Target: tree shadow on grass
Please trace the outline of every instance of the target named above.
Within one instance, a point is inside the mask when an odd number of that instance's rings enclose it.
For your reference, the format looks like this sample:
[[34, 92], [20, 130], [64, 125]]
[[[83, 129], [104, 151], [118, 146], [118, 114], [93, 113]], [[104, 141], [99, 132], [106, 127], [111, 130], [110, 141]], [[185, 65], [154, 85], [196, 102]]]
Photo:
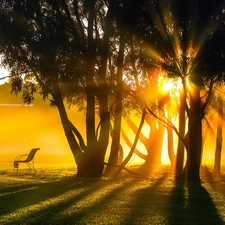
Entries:
[[154, 180], [150, 180], [147, 182], [141, 187], [136, 190], [133, 194], [134, 197], [132, 202], [130, 202], [130, 212], [127, 214], [123, 224], [132, 225], [140, 224], [144, 224], [148, 225], [149, 224], [165, 224], [165, 221], [163, 217], [163, 213], [162, 208], [164, 203], [165, 197], [164, 199], [164, 194], [166, 190], [162, 187], [163, 184], [167, 178], [167, 174], [162, 174], [161, 176]]
[[54, 224], [66, 224], [70, 225], [75, 224], [106, 224], [104, 225], [113, 224], [124, 224], [123, 222], [126, 215], [126, 208], [124, 208], [124, 202], [129, 201], [126, 197], [129, 190], [135, 186], [136, 182], [132, 179], [130, 180], [126, 180], [118, 183], [114, 183], [114, 181], [106, 182], [99, 190], [88, 196], [81, 202], [78, 202], [74, 200], [73, 205], [69, 206], [64, 209], [65, 214], [63, 214], [54, 221]]
[[37, 183], [22, 184], [6, 188], [2, 188], [0, 191], [0, 216], [10, 213], [22, 208], [31, 206], [31, 205], [40, 203], [41, 202], [48, 200], [49, 198], [53, 198], [63, 194], [76, 187], [77, 189], [81, 188], [85, 184], [75, 182], [74, 178], [69, 178], [71, 179], [61, 179], [60, 181]]
[[[76, 182], [71, 185], [71, 183], [58, 182], [54, 185], [53, 183], [40, 185], [39, 187], [33, 189], [30, 187], [22, 187], [27, 190], [19, 197], [17, 192], [12, 194], [16, 198], [20, 199], [21, 203], [15, 207], [9, 207], [4, 213], [3, 217], [0, 217], [0, 224], [27, 224], [32, 225], [36, 224], [40, 225], [51, 224], [68, 224], [66, 225], [75, 224], [94, 224], [93, 218], [98, 225], [103, 220], [110, 221], [110, 217], [103, 218], [104, 216], [99, 216], [99, 213], [107, 209], [108, 204], [123, 193], [127, 187], [134, 185], [133, 180], [128, 182], [112, 182], [108, 181], [92, 182]], [[109, 224], [107, 221], [102, 224]], [[10, 200], [11, 203], [13, 201], [13, 197]], [[38, 195], [38, 198], [33, 197]], [[118, 209], [117, 205], [115, 209]]]
[[15, 187], [6, 188], [1, 190], [0, 199], [1, 202], [0, 207], [0, 224], [42, 224], [51, 224], [52, 218], [56, 217], [57, 213], [63, 210], [78, 201], [84, 198], [97, 190], [99, 187], [94, 181], [90, 182], [79, 182], [72, 179], [62, 179], [62, 180], [54, 182], [35, 184], [22, 185]]
[[162, 174], [155, 179], [147, 180], [133, 179], [129, 179], [109, 181], [82, 181], [78, 182], [73, 179], [65, 179], [55, 182], [35, 184], [23, 185], [16, 187], [1, 189], [0, 196], [0, 224], [8, 225], [17, 224], [41, 225], [60, 224], [72, 225], [79, 224], [117, 224], [129, 225], [144, 224], [181, 224], [183, 225], [188, 224], [207, 224], [219, 225], [223, 223], [209, 194], [201, 184], [193, 184], [185, 185], [182, 180], [176, 181], [168, 178], [167, 174]]
[[224, 198], [225, 196], [225, 180], [222, 175], [220, 179], [214, 177], [212, 172], [208, 167], [204, 167], [204, 177], [207, 182], [208, 186], [210, 186], [212, 190], [218, 194], [219, 194], [219, 196]]
[[[67, 208], [68, 211], [66, 216], [62, 217], [58, 221], [54, 221], [54, 224], [72, 224], [117, 224], [129, 225], [136, 224], [156, 224], [154, 219], [150, 221], [147, 217], [148, 215], [152, 216], [156, 214], [155, 213], [161, 206], [158, 208], [154, 206], [154, 203], [158, 202], [159, 198], [163, 200], [163, 190], [162, 192], [158, 190], [162, 183], [163, 183], [167, 176], [168, 175], [164, 174], [159, 178], [155, 179], [153, 182], [148, 180], [138, 179], [132, 179], [128, 181], [123, 181], [120, 185], [116, 185], [116, 187], [110, 187], [110, 191], [106, 193], [102, 193], [99, 198], [95, 192], [96, 201], [91, 204], [87, 203], [86, 207], [81, 210], [77, 210], [73, 206], [73, 211], [69, 213], [70, 210]], [[164, 224], [165, 220], [161, 217], [162, 218], [158, 218], [160, 222], [159, 224]], [[155, 211], [151, 211], [154, 207]], [[80, 204], [76, 203], [77, 207]], [[158, 195], [153, 195], [156, 193]]]
[[181, 180], [175, 181], [175, 185], [171, 193], [170, 198], [168, 202], [168, 212], [167, 216], [168, 224], [177, 225], [181, 225], [179, 224], [186, 225], [194, 224], [203, 225], [221, 225], [225, 224], [219, 214], [215, 205], [214, 204], [210, 195], [207, 191], [201, 184], [197, 182], [186, 184]]

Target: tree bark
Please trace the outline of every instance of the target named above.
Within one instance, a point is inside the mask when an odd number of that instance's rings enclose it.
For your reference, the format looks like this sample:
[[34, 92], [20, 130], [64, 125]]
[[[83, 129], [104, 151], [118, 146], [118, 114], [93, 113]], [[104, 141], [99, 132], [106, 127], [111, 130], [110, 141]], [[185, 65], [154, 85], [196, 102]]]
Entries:
[[121, 31], [120, 40], [120, 45], [118, 59], [118, 64], [117, 81], [116, 102], [114, 120], [114, 127], [112, 133], [112, 142], [110, 154], [107, 169], [105, 175], [108, 176], [112, 176], [115, 171], [116, 168], [111, 166], [112, 165], [117, 165], [119, 156], [120, 142], [121, 129], [122, 113], [122, 85], [123, 65], [124, 58], [125, 40], [125, 33]]
[[[163, 143], [164, 131], [165, 129], [163, 125], [159, 122], [157, 125], [156, 121], [152, 122], [151, 121], [150, 127], [151, 127], [148, 141], [145, 144], [147, 152], [147, 155], [146, 160], [144, 164], [145, 167], [151, 169], [156, 167], [160, 165], [161, 163], [161, 155]], [[152, 118], [152, 120], [157, 120], [154, 118]], [[157, 126], [158, 124], [158, 128]]]
[[87, 57], [86, 78], [86, 100], [87, 104], [86, 109], [86, 127], [87, 145], [89, 150], [93, 149], [89, 146], [94, 146], [96, 145], [95, 126], [95, 85], [93, 77], [94, 77], [94, 65], [95, 53], [95, 49], [94, 36], [93, 38], [94, 32], [94, 28], [93, 30], [95, 13], [94, 5], [95, 1], [91, 0], [89, 4], [88, 19], [88, 50]]
[[[110, 4], [105, 21], [103, 44], [101, 51], [102, 55], [101, 66], [99, 72], [99, 79], [97, 85], [94, 81], [94, 71], [96, 48], [95, 50], [94, 32], [98, 31], [94, 30], [95, 12], [94, 1], [89, 2], [88, 32], [88, 49], [87, 72], [87, 85], [86, 89], [87, 99], [86, 127], [87, 139], [87, 149], [84, 153], [83, 168], [82, 177], [86, 177], [97, 178], [101, 177], [104, 169], [104, 160], [106, 152], [108, 146], [110, 125], [110, 117], [108, 109], [108, 88], [107, 84], [105, 80], [109, 47], [110, 26], [112, 13], [111, 8], [112, 4]], [[99, 105], [100, 129], [99, 133], [95, 133], [95, 96], [97, 98]]]
[[[186, 121], [185, 120], [185, 100], [183, 90], [181, 90], [180, 93], [180, 101], [179, 118], [179, 132], [180, 136], [184, 138], [185, 134]], [[184, 141], [179, 138], [178, 137], [178, 142], [176, 158], [176, 173], [178, 174], [182, 172], [183, 171], [184, 159], [184, 149], [185, 147], [183, 142]]]
[[221, 96], [219, 96], [218, 99], [218, 120], [217, 131], [216, 142], [216, 146], [214, 162], [213, 174], [216, 178], [220, 178], [221, 174], [220, 172], [221, 162], [222, 143], [222, 136], [223, 118], [223, 100]]
[[200, 167], [201, 163], [202, 141], [202, 115], [201, 104], [200, 91], [200, 87], [196, 85], [194, 87], [194, 84], [189, 93], [190, 95], [190, 108], [188, 114], [189, 121], [188, 124], [188, 142], [186, 147], [187, 149], [187, 159], [185, 171], [185, 175], [187, 180], [190, 181], [200, 181]]
[[54, 90], [55, 90], [53, 95], [55, 104], [58, 110], [63, 128], [69, 145], [74, 158], [75, 162], [77, 166], [78, 174], [82, 166], [83, 160], [83, 153], [80, 146], [77, 141], [75, 137], [73, 132], [73, 128], [71, 125], [71, 123], [68, 118], [66, 110], [64, 105], [63, 100], [58, 84], [55, 81], [55, 86]]
[[[175, 159], [174, 148], [173, 135], [173, 131], [172, 127], [168, 126], [167, 125], [168, 141], [168, 153], [171, 164], [171, 168], [174, 169], [175, 165]], [[168, 120], [172, 123], [172, 118], [171, 114], [170, 109], [167, 109], [168, 116]]]

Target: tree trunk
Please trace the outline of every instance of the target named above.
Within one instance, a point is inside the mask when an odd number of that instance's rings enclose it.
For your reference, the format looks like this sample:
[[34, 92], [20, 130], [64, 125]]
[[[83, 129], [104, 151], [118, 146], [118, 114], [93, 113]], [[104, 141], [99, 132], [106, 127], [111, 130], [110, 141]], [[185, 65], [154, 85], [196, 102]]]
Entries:
[[[174, 149], [173, 134], [173, 129], [169, 126], [167, 126], [168, 140], [168, 153], [171, 164], [171, 168], [174, 169], [175, 165], [175, 158]], [[167, 110], [168, 115], [168, 119], [172, 124], [172, 118], [171, 114], [170, 109]]]
[[[94, 29], [95, 11], [94, 2], [96, 1], [91, 1], [89, 5], [88, 30], [88, 49], [87, 72], [87, 85], [86, 89], [87, 99], [86, 125], [87, 141], [87, 149], [84, 153], [83, 164], [82, 171], [79, 173], [80, 177], [97, 178], [101, 177], [104, 169], [104, 160], [108, 144], [109, 139], [110, 119], [108, 108], [108, 87], [105, 80], [106, 71], [109, 48], [109, 32], [110, 30], [109, 23], [111, 23], [111, 9], [112, 3], [109, 9], [106, 18], [106, 22], [104, 30], [104, 36], [102, 52], [102, 57], [98, 86], [95, 84], [94, 79], [95, 52], [96, 52], [95, 46], [94, 35]], [[95, 133], [95, 97], [96, 95], [99, 105], [100, 129], [99, 133]]]
[[95, 49], [95, 45], [93, 36], [94, 34], [94, 28], [93, 30], [95, 13], [94, 4], [95, 1], [91, 0], [89, 4], [88, 26], [88, 46], [86, 74], [86, 100], [87, 104], [86, 109], [86, 129], [87, 145], [89, 150], [92, 151], [92, 147], [89, 146], [94, 146], [96, 145], [95, 126], [95, 85], [93, 77], [94, 77], [94, 69]]
[[[99, 170], [97, 171], [100, 177], [102, 175], [104, 167], [104, 162], [106, 151], [108, 146], [110, 129], [110, 115], [108, 109], [108, 91], [107, 93], [103, 93], [103, 95], [99, 97], [100, 116], [100, 132], [98, 141], [97, 146], [96, 152], [93, 152], [94, 155], [98, 157], [97, 161], [98, 163], [98, 168]], [[94, 165], [92, 166], [97, 166], [95, 165]]]
[[[158, 127], [159, 127], [157, 139], [160, 141], [157, 142], [157, 146], [158, 148], [156, 149], [158, 154], [157, 155], [157, 162], [156, 160], [157, 164], [155, 165], [161, 165], [161, 160], [163, 145], [164, 138], [165, 132], [165, 128], [164, 124], [159, 121], [158, 123]], [[159, 109], [163, 109], [161, 110], [159, 110], [159, 118], [163, 118], [164, 114], [164, 110], [163, 112], [165, 106], [165, 102], [163, 101], [157, 100], [159, 101], [158, 106], [159, 104]]]
[[77, 169], [78, 171], [81, 169], [82, 165], [83, 157], [83, 153], [74, 135], [72, 125], [71, 127], [71, 123], [68, 118], [66, 110], [64, 105], [62, 96], [58, 85], [55, 82], [55, 92], [53, 97], [54, 97], [55, 104], [58, 110], [62, 124], [65, 134], [66, 137], [72, 153], [76, 164], [77, 165]]
[[[144, 164], [144, 167], [149, 168], [149, 170], [153, 170], [151, 169], [158, 167], [161, 163], [161, 155], [163, 143], [164, 132], [165, 128], [160, 124], [161, 123], [157, 124], [156, 121], [155, 122], [151, 124], [151, 128], [148, 141], [145, 144], [147, 152], [147, 155], [146, 160]], [[156, 119], [155, 118], [151, 118], [154, 120]], [[157, 125], [160, 126], [158, 128]]]
[[116, 169], [113, 165], [117, 165], [119, 156], [120, 142], [121, 129], [122, 113], [122, 84], [123, 64], [124, 57], [125, 39], [125, 33], [121, 31], [120, 42], [120, 46], [118, 58], [118, 63], [117, 82], [116, 102], [114, 120], [114, 126], [112, 134], [112, 142], [110, 154], [107, 169], [105, 175], [108, 176], [112, 176]]
[[108, 146], [109, 136], [110, 122], [110, 118], [108, 110], [108, 97], [106, 94], [102, 94], [104, 95], [98, 96], [99, 102], [100, 114], [99, 112], [100, 120], [100, 126], [99, 137], [98, 141], [94, 141], [91, 145], [87, 146], [87, 150], [85, 152], [84, 150], [84, 155], [82, 163], [82, 168], [79, 173], [79, 177], [84, 178], [99, 178], [102, 176], [104, 168], [104, 160], [106, 152]]
[[[186, 124], [185, 117], [185, 100], [183, 90], [181, 90], [180, 93], [181, 93], [180, 100], [179, 118], [179, 132], [180, 136], [184, 138], [185, 134], [185, 128]], [[179, 137], [178, 142], [176, 158], [176, 173], [178, 174], [182, 172], [183, 171], [184, 157], [184, 144], [183, 142]]]
[[190, 181], [200, 181], [200, 168], [201, 162], [202, 140], [202, 121], [201, 123], [202, 117], [200, 92], [200, 88], [196, 86], [191, 87], [190, 96], [190, 107], [188, 115], [189, 120], [188, 125], [188, 143], [186, 147], [187, 149], [187, 159], [185, 171], [185, 175], [187, 180]]
[[223, 100], [220, 95], [218, 98], [218, 121], [217, 130], [216, 145], [215, 156], [214, 163], [213, 174], [216, 178], [220, 178], [221, 174], [220, 173], [221, 161], [222, 143], [222, 136], [223, 118]]
[[94, 38], [94, 31], [95, 9], [95, 1], [90, 1], [88, 8], [88, 27], [87, 31], [88, 35], [87, 42], [88, 40], [87, 46], [87, 50], [86, 73], [86, 103], [87, 101], [86, 110], [86, 131], [87, 147], [84, 152], [84, 156], [82, 160], [82, 166], [80, 166], [80, 169], [77, 174], [77, 178], [92, 178], [99, 177], [99, 172], [97, 172], [101, 166], [99, 166], [98, 150], [97, 139], [95, 132], [95, 105], [96, 85], [94, 81], [94, 76], [95, 54], [96, 50]]

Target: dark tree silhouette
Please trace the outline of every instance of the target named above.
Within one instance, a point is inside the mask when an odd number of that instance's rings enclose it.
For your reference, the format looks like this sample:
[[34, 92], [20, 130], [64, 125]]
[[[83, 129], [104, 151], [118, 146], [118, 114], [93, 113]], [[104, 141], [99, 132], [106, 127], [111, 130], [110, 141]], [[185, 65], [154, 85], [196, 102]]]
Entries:
[[[223, 111], [224, 109], [223, 104], [224, 106], [224, 101], [222, 95], [219, 91], [216, 92], [219, 92], [217, 99], [217, 103], [218, 107], [217, 111], [218, 111], [217, 127], [216, 140], [216, 144], [214, 161], [213, 174], [216, 178], [220, 178], [221, 174], [220, 172], [221, 166], [221, 158], [223, 138], [222, 139], [223, 127], [223, 123], [224, 115]], [[217, 85], [218, 90], [219, 89], [219, 85]]]
[[[3, 56], [3, 64], [8, 66], [12, 76], [11, 80], [13, 93], [17, 93], [22, 90], [24, 94], [24, 101], [30, 103], [33, 99], [33, 93], [40, 92], [45, 99], [50, 99], [52, 105], [57, 106], [66, 137], [78, 168], [77, 177], [98, 177], [102, 175], [106, 150], [108, 146], [110, 117], [108, 107], [108, 97], [109, 87], [106, 81], [108, 76], [106, 67], [109, 53], [109, 41], [114, 15], [114, 3], [110, 1], [105, 3], [98, 1], [78, 1], [68, 2], [64, 0], [56, 1], [9, 1], [1, 0], [0, 13], [1, 20], [0, 25], [1, 29], [0, 34], [1, 42], [0, 50]], [[65, 105], [65, 100], [73, 102], [77, 94], [83, 95], [86, 99], [86, 143], [81, 134], [72, 123], [68, 117]], [[96, 133], [96, 104], [99, 110], [100, 126]], [[32, 81], [33, 76], [39, 85]], [[21, 79], [24, 74], [26, 79]]]
[[[178, 146], [177, 161], [177, 172], [183, 168], [184, 150], [183, 142], [187, 151], [187, 160], [185, 168], [185, 175], [187, 180], [200, 180], [199, 172], [201, 161], [203, 139], [202, 134], [202, 120], [211, 97], [214, 82], [223, 80], [225, 68], [225, 53], [224, 0], [209, 1], [192, 0], [186, 1], [140, 0], [125, 1], [121, 0], [111, 1], [89, 0], [71, 1], [62, 0], [44, 1], [32, 0], [28, 1], [0, 0], [0, 51], [4, 65], [10, 69], [11, 75], [12, 92], [17, 93], [23, 90], [23, 100], [28, 103], [33, 101], [33, 93], [40, 92], [44, 99], [49, 99], [54, 106], [58, 109], [64, 131], [78, 168], [77, 177], [100, 177], [104, 170], [104, 161], [109, 143], [110, 131], [110, 108], [111, 99], [115, 99], [114, 124], [112, 131], [112, 144], [109, 165], [116, 164], [119, 156], [120, 142], [121, 118], [123, 106], [140, 109], [149, 114], [156, 117], [158, 122], [151, 120], [151, 135], [159, 135], [159, 140], [154, 143], [157, 152], [149, 151], [148, 155], [155, 153], [154, 159], [160, 161], [160, 152], [165, 128], [168, 124], [175, 130], [180, 139]], [[172, 77], [182, 79], [183, 88], [180, 98], [179, 133], [168, 120], [164, 118], [165, 104], [164, 99], [159, 95], [159, 84], [152, 71], [161, 71]], [[65, 104], [65, 100], [73, 104], [80, 104], [85, 101], [78, 101], [78, 95], [86, 101], [84, 105], [86, 116], [86, 141], [68, 117]], [[136, 147], [136, 138], [128, 158], [122, 163], [122, 167], [117, 171], [116, 177]], [[188, 132], [184, 135], [185, 125], [185, 112], [188, 118]], [[202, 89], [206, 90], [206, 95], [201, 95]], [[143, 89], [150, 89], [147, 96]], [[136, 137], [142, 132], [138, 128]], [[173, 155], [170, 149], [171, 160]], [[168, 129], [170, 136], [172, 130]]]

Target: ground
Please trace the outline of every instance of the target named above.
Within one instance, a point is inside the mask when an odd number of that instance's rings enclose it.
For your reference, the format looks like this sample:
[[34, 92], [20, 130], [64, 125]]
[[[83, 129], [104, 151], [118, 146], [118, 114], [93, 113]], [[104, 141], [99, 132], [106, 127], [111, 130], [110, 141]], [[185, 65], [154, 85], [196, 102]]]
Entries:
[[67, 166], [65, 167], [53, 167], [37, 168], [36, 174], [26, 169], [21, 169], [18, 174], [10, 170], [0, 170], [0, 225], [12, 224], [19, 225], [51, 225], [100, 224], [130, 225], [141, 224], [180, 224], [199, 224], [212, 224], [214, 225], [225, 224], [225, 177], [223, 176], [221, 180], [212, 180], [209, 167], [204, 169], [205, 176], [203, 181], [199, 184], [194, 183], [187, 185], [181, 179], [175, 180], [169, 171], [168, 167], [162, 167], [148, 179], [126, 174], [120, 178], [115, 180], [110, 180], [104, 179], [96, 181], [90, 180], [75, 180], [75, 168]]

